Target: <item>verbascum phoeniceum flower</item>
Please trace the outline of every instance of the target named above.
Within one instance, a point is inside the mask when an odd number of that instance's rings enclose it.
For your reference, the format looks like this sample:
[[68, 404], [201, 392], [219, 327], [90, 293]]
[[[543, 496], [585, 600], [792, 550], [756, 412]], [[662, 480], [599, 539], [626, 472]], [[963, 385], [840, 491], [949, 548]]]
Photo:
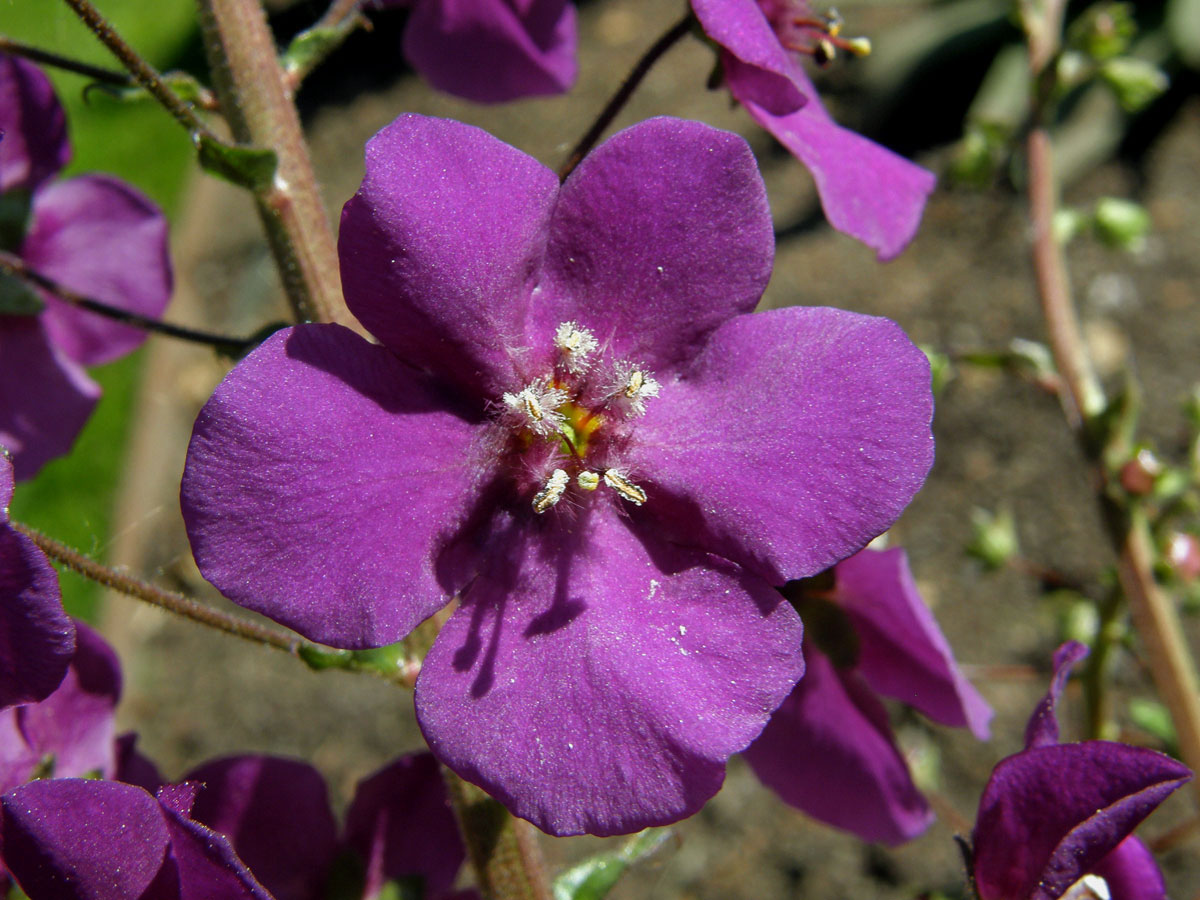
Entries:
[[662, 117], [622, 131], [590, 154], [561, 187], [553, 171], [484, 132], [456, 122], [405, 114], [367, 143], [365, 181], [343, 210], [338, 248], [347, 305], [378, 344], [336, 325], [299, 325], [274, 335], [230, 372], [197, 418], [181, 488], [185, 522], [201, 572], [229, 598], [328, 645], [360, 649], [397, 641], [454, 599], [457, 603], [425, 659], [415, 689], [417, 720], [439, 760], [548, 832], [614, 834], [677, 820], [696, 811], [722, 784], [726, 759], [751, 743], [803, 673], [801, 619], [774, 586], [823, 571], [888, 528], [921, 485], [932, 461], [930, 373], [926, 359], [894, 322], [828, 308], [789, 308], [753, 313], [771, 273], [774, 239], [764, 186], [745, 140], [702, 124]]
[[934, 617], [919, 594], [903, 549], [865, 549], [818, 576], [784, 585], [783, 592], [804, 620], [806, 673], [744, 755], [759, 779], [789, 804], [826, 823], [852, 832], [864, 840], [899, 844], [920, 835], [934, 819], [932, 809], [913, 781], [909, 766], [894, 737], [881, 696], [902, 702], [942, 725], [968, 728], [978, 739], [987, 740], [992, 710], [961, 672]]
[[1060, 744], [1056, 708], [1072, 668], [1089, 653], [1085, 645], [1070, 641], [1056, 651], [1051, 686], [1027, 723], [1024, 749], [998, 763], [982, 795], [972, 838], [972, 876], [978, 898], [987, 900], [1166, 900], [1164, 880], [1148, 848], [1131, 832], [1173, 792], [1194, 777], [1190, 769], [1177, 760], [1149, 748], [1102, 740]]
[[[111, 176], [91, 174], [54, 179], [71, 157], [64, 112], [47, 77], [29, 61], [0, 54], [0, 252], [15, 255], [39, 274], [67, 288], [119, 309], [154, 317], [162, 313], [171, 295], [172, 275], [168, 254], [167, 221], [159, 209], [138, 191]], [[72, 306], [44, 291], [31, 289], [14, 276], [0, 275], [0, 443], [9, 451], [18, 482], [32, 477], [46, 462], [69, 451], [101, 393], [82, 367], [107, 363], [133, 351], [146, 338], [143, 331]]]
[[872, 247], [882, 261], [896, 257], [915, 236], [927, 198], [935, 186], [935, 175], [878, 144], [838, 124], [829, 116], [801, 63], [804, 58], [827, 62], [838, 52], [860, 53], [870, 48], [864, 40], [843, 38], [836, 12], [817, 14], [805, 0], [690, 0], [704, 33], [719, 47], [725, 86], [756, 122], [767, 130], [812, 173], [826, 217], [832, 226]]
[[477, 103], [500, 103], [528, 97], [565, 93], [574, 82], [578, 71], [575, 6], [567, 0], [369, 0], [367, 7], [396, 7], [409, 9], [402, 42], [403, 56], [432, 87]]

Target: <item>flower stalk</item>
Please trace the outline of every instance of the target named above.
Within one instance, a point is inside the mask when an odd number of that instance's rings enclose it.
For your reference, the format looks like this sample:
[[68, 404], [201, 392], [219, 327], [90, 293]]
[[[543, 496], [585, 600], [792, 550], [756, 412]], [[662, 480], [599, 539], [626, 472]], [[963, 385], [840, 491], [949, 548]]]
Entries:
[[264, 12], [257, 0], [199, 0], [201, 30], [218, 98], [235, 137], [240, 143], [273, 150], [279, 161], [274, 176], [254, 191], [263, 224], [292, 309], [298, 319], [349, 324], [352, 320], [341, 299], [340, 277], [333, 233], [318, 190], [310, 156]]

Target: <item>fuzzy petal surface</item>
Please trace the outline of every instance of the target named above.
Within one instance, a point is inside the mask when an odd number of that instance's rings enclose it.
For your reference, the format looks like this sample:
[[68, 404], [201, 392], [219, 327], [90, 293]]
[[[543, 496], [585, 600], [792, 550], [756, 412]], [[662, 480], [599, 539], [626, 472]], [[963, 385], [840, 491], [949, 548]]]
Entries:
[[825, 111], [804, 71], [796, 62], [789, 60], [793, 82], [810, 100], [801, 110], [778, 116], [757, 102], [758, 85], [735, 68], [727, 69], [727, 80], [731, 94], [745, 106], [750, 115], [806, 166], [813, 175], [826, 217], [832, 226], [872, 247], [882, 262], [897, 256], [916, 235], [927, 199], [937, 183], [934, 174], [874, 142], [837, 124]]
[[691, 6], [705, 33], [724, 50], [723, 61], [726, 77], [731, 82], [736, 81], [745, 96], [774, 115], [780, 116], [794, 112], [807, 102], [808, 97], [791, 78], [793, 64], [757, 0], [691, 0]]
[[1132, 835], [1127, 838], [1102, 860], [1093, 867], [1091, 873], [1104, 879], [1110, 892], [1111, 900], [1166, 900], [1166, 887], [1161, 872], [1150, 851], [1142, 841]]
[[277, 900], [319, 900], [335, 851], [337, 830], [324, 781], [320, 773], [306, 763], [270, 756], [240, 756], [211, 761], [185, 775], [183, 780], [201, 785], [188, 817], [228, 837], [236, 853]]
[[766, 195], [754, 158], [743, 138], [700, 123], [657, 117], [624, 130], [589, 154], [565, 183], [555, 212], [543, 286], [534, 301], [530, 344], [547, 347], [557, 325], [571, 320], [591, 330], [614, 354], [650, 368], [660, 377], [692, 358], [715, 328], [734, 316], [754, 309], [770, 277], [775, 242]]
[[17, 708], [21, 730], [29, 744], [42, 757], [53, 755], [55, 777], [76, 777], [98, 773], [103, 778], [113, 778], [116, 766], [116, 753], [114, 716], [122, 685], [120, 665], [115, 653], [99, 634], [80, 621], [76, 626], [76, 650], [67, 672], [57, 690], [42, 702]]
[[128, 900], [141, 897], [155, 880], [164, 863], [171, 839], [159, 803], [143, 789], [115, 782], [77, 779], [49, 779], [29, 782], [0, 798], [0, 854], [25, 893], [38, 900]]
[[0, 54], [0, 131], [4, 135], [0, 143], [0, 194], [15, 189], [31, 191], [66, 165], [70, 157], [70, 148], [67, 139], [65, 113], [48, 78], [32, 63], [20, 58]]
[[793, 307], [738, 317], [721, 327], [680, 380], [665, 385], [639, 425], [633, 470], [642, 477], [651, 499], [646, 509], [679, 541], [694, 544], [750, 568], [775, 585], [818, 573], [856, 552], [891, 525], [922, 484], [933, 459], [932, 400], [927, 359], [894, 322], [833, 309]]
[[576, 58], [576, 16], [573, 4], [559, 0], [417, 0], [407, 24], [403, 40], [404, 57], [437, 89], [478, 103], [500, 103], [525, 97], [564, 93], [574, 83], [578, 69]]
[[402, 757], [360, 782], [346, 816], [345, 841], [365, 863], [364, 900], [374, 900], [387, 880], [400, 880], [417, 876], [422, 878], [427, 897], [436, 897], [450, 890], [465, 858], [465, 850], [437, 760], [432, 755], [423, 753]]
[[9, 451], [16, 479], [22, 481], [33, 477], [45, 463], [68, 452], [90, 415], [100, 395], [100, 389], [81, 368], [51, 345], [40, 318], [7, 316], [0, 319], [0, 444]]
[[975, 880], [982, 900], [1009, 900], [1014, 897], [1054, 900], [1115, 849], [1158, 804], [1192, 777], [1189, 768], [1154, 750], [1103, 741], [1035, 747], [1007, 758], [996, 767], [982, 797], [973, 836]]
[[[141, 193], [117, 179], [101, 175], [85, 175], [44, 185], [33, 197], [30, 227], [20, 253], [30, 267], [64, 286], [116, 308], [154, 318], [161, 316], [172, 292], [172, 270], [168, 252], [167, 221], [160, 209]], [[43, 321], [53, 343], [75, 361], [84, 365], [98, 365], [129, 353], [146, 339], [146, 332], [72, 306], [45, 293], [46, 305]]]
[[500, 390], [513, 390], [519, 378], [508, 350], [522, 345], [527, 307], [544, 254], [549, 220], [558, 192], [558, 181], [551, 169], [478, 128], [447, 120], [404, 114], [374, 136], [366, 146], [366, 175], [358, 192], [343, 208], [338, 245], [343, 288], [348, 306], [366, 329], [403, 359], [447, 379], [475, 396], [498, 399]]
[[[0, 523], [0, 707], [40, 701], [49, 696], [61, 683], [75, 650], [75, 627], [63, 608], [57, 574], [42, 551], [29, 538]], [[0, 470], [6, 470], [11, 480], [11, 466], [0, 454]]]
[[839, 673], [823, 654], [805, 645], [806, 673], [768, 723], [762, 734], [743, 754], [761, 781], [791, 805], [824, 822], [849, 831], [866, 840], [898, 845], [924, 832], [935, 816], [913, 783], [906, 762], [896, 746], [884, 708], [853, 671]]
[[749, 745], [803, 672], [800, 618], [762, 581], [710, 557], [676, 548], [647, 533], [635, 533], [608, 503], [598, 503], [569, 530], [554, 522], [516, 530], [507, 546], [495, 546], [492, 567], [481, 572], [435, 642], [421, 670], [415, 696], [418, 720], [434, 754], [464, 778], [480, 785], [514, 812], [552, 834], [618, 834], [675, 821], [693, 813], [721, 787], [727, 757]]
[[1085, 644], [1075, 641], [1068, 641], [1057, 649], [1053, 658], [1053, 675], [1047, 692], [1040, 701], [1026, 726], [1025, 739], [1026, 749], [1057, 744], [1059, 739], [1059, 727], [1056, 715], [1056, 707], [1064, 691], [1071, 672], [1075, 665], [1087, 656], [1089, 651]]
[[185, 522], [199, 569], [225, 596], [321, 642], [353, 649], [395, 642], [449, 600], [434, 572], [434, 555], [471, 501], [476, 470], [470, 454], [476, 426], [451, 413], [428, 379], [398, 361], [386, 348], [371, 344], [339, 325], [303, 325], [276, 333], [235, 368], [218, 387], [196, 421], [180, 492]]
[[951, 727], [968, 727], [980, 740], [987, 740], [992, 710], [958, 668], [952, 652], [933, 615], [920, 597], [903, 549], [897, 548], [883, 551], [864, 550], [838, 564], [836, 571], [838, 603], [852, 619], [861, 646], [856, 670], [875, 692], [900, 700], [938, 722]]

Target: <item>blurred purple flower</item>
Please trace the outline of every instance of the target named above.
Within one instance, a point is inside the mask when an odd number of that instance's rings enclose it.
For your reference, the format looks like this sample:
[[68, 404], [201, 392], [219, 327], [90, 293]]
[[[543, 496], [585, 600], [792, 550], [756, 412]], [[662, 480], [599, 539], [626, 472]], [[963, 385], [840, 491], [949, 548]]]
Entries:
[[927, 197], [936, 185], [934, 174], [834, 122], [822, 106], [815, 88], [797, 60], [797, 54], [809, 55], [830, 36], [804, 0], [690, 0], [705, 33], [721, 48], [722, 66], [729, 91], [751, 115], [812, 172], [826, 216], [834, 227], [874, 248], [882, 261], [898, 255], [916, 234]]
[[[0, 210], [0, 251], [18, 254], [30, 268], [60, 284], [112, 306], [151, 316], [160, 315], [170, 297], [172, 278], [167, 254], [167, 222], [155, 205], [128, 185], [104, 175], [85, 175], [58, 181], [50, 180], [69, 159], [64, 113], [47, 78], [33, 65], [21, 59], [0, 55]], [[145, 338], [142, 331], [77, 309], [43, 292], [33, 294], [13, 276], [0, 276], [0, 443], [11, 452], [17, 480], [31, 478], [45, 462], [68, 451], [101, 393], [81, 367], [110, 361], [130, 352]], [[30, 299], [45, 305], [39, 315], [28, 308]]]
[[806, 674], [744, 755], [760, 779], [788, 803], [825, 822], [850, 831], [865, 840], [897, 844], [917, 836], [932, 822], [933, 814], [914, 784], [891, 731], [886, 711], [876, 693], [901, 700], [943, 725], [968, 728], [981, 740], [987, 739], [991, 710], [959, 670], [947, 642], [917, 591], [903, 549], [864, 550], [835, 566], [827, 575], [788, 585], [783, 589], [800, 613], [806, 627], [804, 647]]
[[60, 685], [75, 651], [75, 628], [63, 609], [57, 575], [43, 552], [28, 538], [9, 526], [8, 511], [14, 485], [12, 464], [0, 446], [0, 710], [13, 705], [43, 700]]
[[576, 9], [568, 0], [373, 0], [376, 7], [411, 7], [401, 47], [406, 59], [434, 88], [478, 103], [497, 103], [533, 96], [564, 93], [571, 87], [577, 75], [576, 46]]
[[1162, 900], [1165, 896], [1162, 880], [1146, 848], [1128, 835], [1172, 792], [1192, 778], [1191, 771], [1176, 760], [1147, 748], [1096, 740], [1061, 745], [1055, 709], [1073, 666], [1088, 653], [1086, 646], [1070, 641], [1055, 652], [1052, 685], [1032, 716], [1026, 730], [1026, 749], [999, 762], [983, 793], [973, 835], [973, 875], [980, 900], [1055, 900], [1060, 897], [1108, 896], [1113, 900]]
[[800, 619], [770, 585], [822, 571], [888, 527], [922, 483], [932, 458], [931, 401], [927, 361], [893, 322], [829, 309], [791, 308], [750, 315], [769, 277], [774, 244], [764, 188], [745, 141], [698, 123], [653, 119], [619, 134], [591, 154], [561, 188], [553, 171], [478, 129], [448, 121], [404, 115], [368, 143], [364, 185], [343, 211], [339, 248], [346, 301], [380, 346], [337, 326], [299, 326], [273, 336], [229, 374], [197, 419], [183, 481], [182, 504], [194, 552], [204, 575], [230, 598], [322, 642], [353, 648], [393, 643], [457, 595], [462, 599], [426, 657], [416, 689], [417, 717], [434, 752], [444, 763], [550, 833], [626, 833], [689, 815], [720, 787], [727, 757], [747, 747], [802, 673]]

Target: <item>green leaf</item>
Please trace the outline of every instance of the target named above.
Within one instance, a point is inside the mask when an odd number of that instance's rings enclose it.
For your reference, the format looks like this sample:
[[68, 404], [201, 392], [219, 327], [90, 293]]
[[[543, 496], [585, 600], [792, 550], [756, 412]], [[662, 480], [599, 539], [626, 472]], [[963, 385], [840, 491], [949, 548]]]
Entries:
[[14, 275], [0, 273], [0, 315], [36, 315], [44, 309], [45, 304], [37, 291], [25, 282]]
[[350, 16], [342, 21], [339, 25], [331, 27], [311, 28], [298, 34], [291, 42], [279, 61], [286, 73], [307, 72], [314, 68], [342, 44], [345, 40], [359, 25], [361, 21], [358, 16]]
[[575, 866], [561, 874], [553, 883], [553, 900], [600, 900], [604, 898], [629, 867], [653, 854], [671, 837], [671, 831], [663, 828], [649, 828], [634, 836], [618, 851], [598, 855]]
[[982, 563], [990, 571], [1003, 568], [1011, 558], [1019, 553], [1019, 546], [1014, 517], [1009, 509], [1002, 507], [995, 514], [983, 508], [975, 508], [971, 514], [972, 539], [965, 548], [968, 554]]
[[1166, 11], [1166, 31], [1174, 46], [1186, 64], [1193, 68], [1200, 67], [1200, 0], [1168, 0]]
[[1169, 86], [1169, 79], [1165, 72], [1151, 61], [1129, 56], [1113, 58], [1105, 62], [1100, 71], [1102, 77], [1107, 85], [1114, 91], [1121, 106], [1126, 112], [1131, 113], [1141, 110], [1165, 92]]
[[278, 164], [277, 156], [272, 150], [226, 144], [207, 134], [198, 134], [194, 138], [198, 151], [200, 164], [205, 170], [234, 184], [256, 191], [266, 188], [273, 178]]
[[[175, 71], [161, 74], [161, 80], [183, 101], [192, 105], [199, 104], [209, 93], [208, 89], [193, 76], [185, 72]], [[124, 87], [94, 81], [84, 89], [85, 97], [95, 90], [120, 102], [132, 103], [150, 100], [157, 102], [147, 90], [139, 85]]]
[[1155, 737], [1169, 748], [1174, 748], [1177, 743], [1176, 733], [1170, 713], [1162, 703], [1144, 698], [1133, 698], [1129, 705], [1130, 718], [1137, 727]]

